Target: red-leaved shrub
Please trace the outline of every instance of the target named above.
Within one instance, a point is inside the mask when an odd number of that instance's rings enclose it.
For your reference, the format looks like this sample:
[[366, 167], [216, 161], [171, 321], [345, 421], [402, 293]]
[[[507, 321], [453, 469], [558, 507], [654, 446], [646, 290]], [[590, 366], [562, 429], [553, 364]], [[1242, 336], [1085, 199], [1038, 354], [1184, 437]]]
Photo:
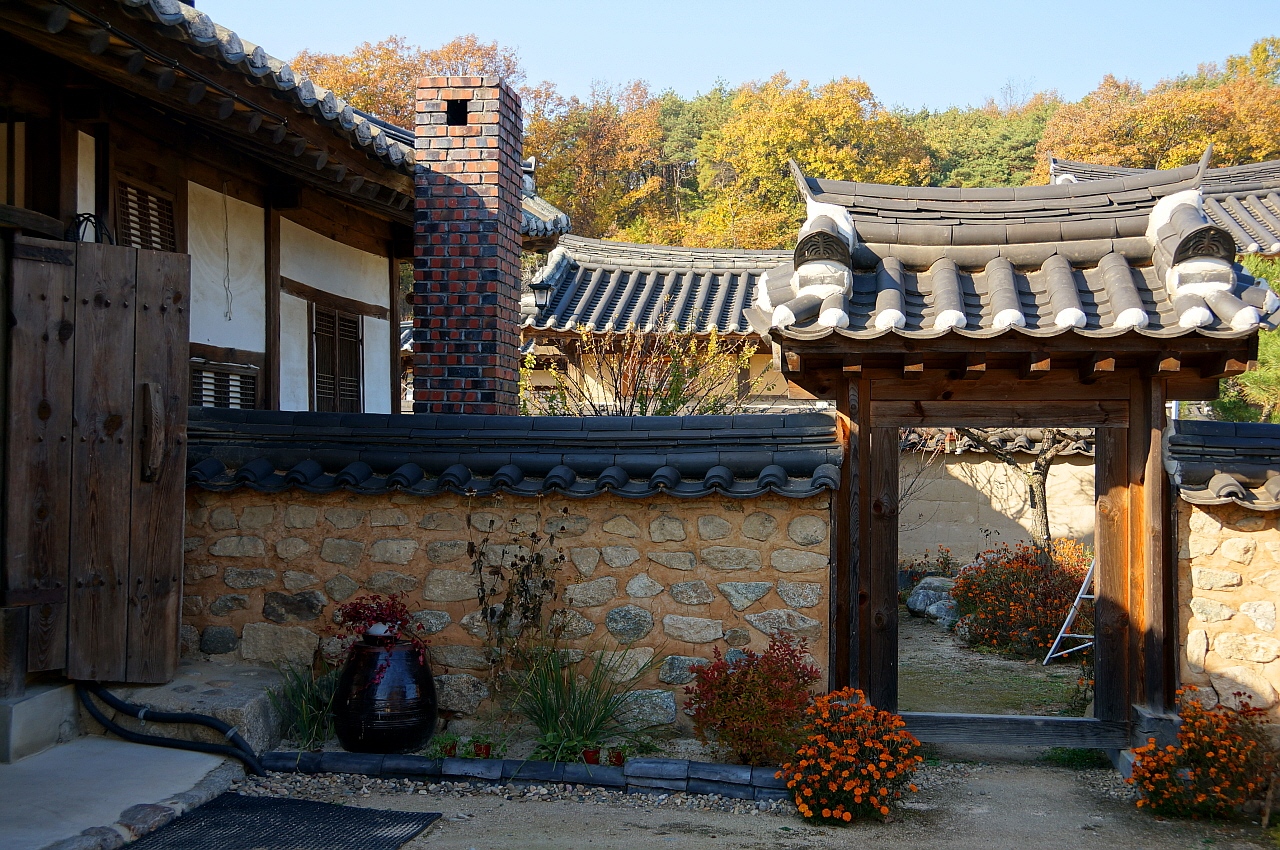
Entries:
[[728, 660], [715, 647], [712, 662], [695, 669], [695, 683], [683, 690], [689, 697], [688, 706], [700, 739], [707, 743], [713, 735], [715, 742], [731, 751], [746, 765], [777, 764], [794, 753], [801, 738], [800, 730], [804, 711], [813, 698], [808, 689], [820, 679], [820, 670], [806, 662], [806, 642], [780, 631], [771, 637], [769, 645], [762, 654], [744, 650], [742, 657]]

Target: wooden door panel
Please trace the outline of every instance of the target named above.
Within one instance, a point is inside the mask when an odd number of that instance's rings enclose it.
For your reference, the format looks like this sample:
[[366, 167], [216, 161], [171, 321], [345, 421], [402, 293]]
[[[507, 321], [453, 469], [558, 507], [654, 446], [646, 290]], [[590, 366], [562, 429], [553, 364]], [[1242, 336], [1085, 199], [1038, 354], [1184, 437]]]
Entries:
[[70, 585], [68, 619], [68, 677], [104, 681], [125, 680], [130, 532], [130, 496], [134, 447], [133, 383], [137, 253], [136, 249], [80, 242], [77, 247], [74, 415], [72, 437], [73, 456], [70, 507]]
[[136, 343], [134, 355], [134, 389], [135, 452], [133, 465], [127, 648], [127, 680], [132, 683], [167, 683], [176, 670], [183, 553], [180, 528], [183, 520], [185, 469], [185, 434], [189, 388], [188, 345], [189, 256], [142, 250], [137, 253]]
[[68, 502], [70, 493], [71, 467], [72, 376], [74, 367], [74, 245], [18, 236], [13, 241], [10, 347], [8, 442], [9, 460], [6, 465], [5, 556], [5, 605], [57, 604], [67, 601]]

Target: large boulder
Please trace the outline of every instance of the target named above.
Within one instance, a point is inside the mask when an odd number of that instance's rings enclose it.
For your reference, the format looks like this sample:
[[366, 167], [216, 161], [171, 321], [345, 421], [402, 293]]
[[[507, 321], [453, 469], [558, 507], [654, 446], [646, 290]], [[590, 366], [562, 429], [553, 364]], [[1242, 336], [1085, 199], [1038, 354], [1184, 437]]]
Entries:
[[916, 586], [907, 599], [907, 608], [912, 616], [921, 617], [926, 617], [928, 608], [937, 603], [951, 599], [950, 592], [954, 586], [956, 580], [948, 578], [935, 576], [925, 578]]

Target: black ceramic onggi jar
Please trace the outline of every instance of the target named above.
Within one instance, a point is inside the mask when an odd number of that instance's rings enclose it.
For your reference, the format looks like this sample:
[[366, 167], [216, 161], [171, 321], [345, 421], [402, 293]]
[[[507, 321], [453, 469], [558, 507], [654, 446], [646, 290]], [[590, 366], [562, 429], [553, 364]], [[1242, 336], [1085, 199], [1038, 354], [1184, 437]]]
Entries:
[[421, 750], [434, 734], [437, 714], [437, 695], [431, 670], [423, 652], [410, 641], [376, 637], [366, 635], [354, 644], [338, 681], [334, 711], [337, 736], [343, 748], [351, 752], [380, 753], [403, 753]]

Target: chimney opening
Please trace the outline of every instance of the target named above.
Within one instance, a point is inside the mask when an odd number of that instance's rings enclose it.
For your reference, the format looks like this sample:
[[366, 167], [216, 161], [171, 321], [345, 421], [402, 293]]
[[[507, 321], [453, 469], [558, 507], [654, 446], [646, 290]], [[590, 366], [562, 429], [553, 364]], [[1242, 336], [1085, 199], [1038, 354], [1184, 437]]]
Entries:
[[451, 100], [446, 100], [446, 122], [448, 126], [465, 126], [468, 122], [468, 100]]

